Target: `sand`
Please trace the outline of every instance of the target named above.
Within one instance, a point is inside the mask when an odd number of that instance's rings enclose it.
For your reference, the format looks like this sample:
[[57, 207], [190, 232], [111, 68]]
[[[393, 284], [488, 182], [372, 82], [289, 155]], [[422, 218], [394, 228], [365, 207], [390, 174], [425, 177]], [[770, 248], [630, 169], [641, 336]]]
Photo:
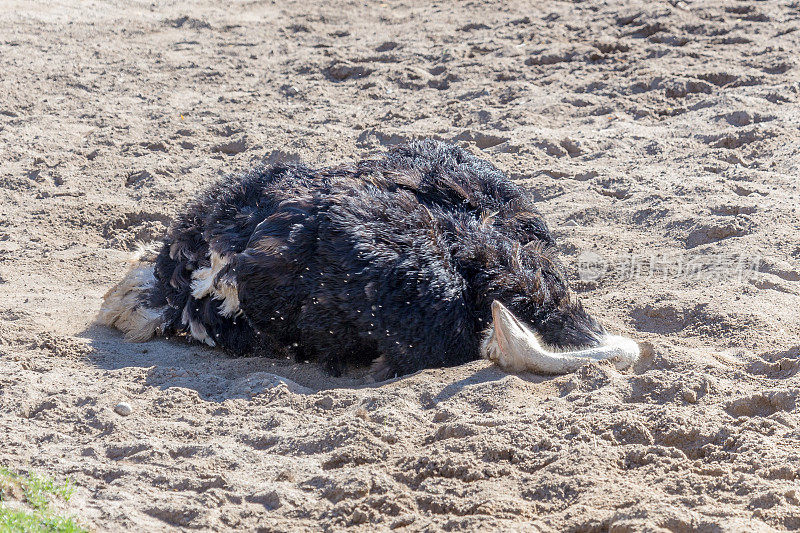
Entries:
[[[750, 531], [800, 529], [800, 314], [800, 106], [800, 9], [795, 1], [550, 2], [388, 3], [332, 2], [323, 7], [300, 2], [27, 2], [2, 0], [0, 15], [0, 465], [73, 479], [78, 488], [68, 508], [91, 530], [318, 530]], [[186, 200], [212, 181], [265, 159], [327, 164], [352, 161], [404, 140], [427, 137], [453, 141], [492, 161], [533, 192], [558, 237], [571, 280], [582, 301], [611, 330], [649, 344], [635, 368], [621, 373], [608, 364], [588, 364], [575, 374], [559, 377], [504, 374], [484, 360], [371, 385], [358, 370], [334, 380], [312, 365], [263, 358], [233, 359], [180, 338], [128, 345], [117, 332], [92, 324], [105, 291], [121, 278], [136, 244], [159, 238]], [[114, 411], [121, 401], [131, 406], [127, 417]]]

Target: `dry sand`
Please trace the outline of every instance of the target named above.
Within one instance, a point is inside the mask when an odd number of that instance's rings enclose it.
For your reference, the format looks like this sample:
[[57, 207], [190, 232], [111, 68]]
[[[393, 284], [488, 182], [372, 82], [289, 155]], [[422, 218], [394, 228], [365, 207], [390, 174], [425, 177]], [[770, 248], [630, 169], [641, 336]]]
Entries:
[[[0, 465], [73, 478], [78, 486], [71, 509], [95, 530], [386, 530], [750, 531], [800, 529], [800, 315], [800, 128], [800, 4], [796, 1], [546, 2], [392, 3], [335, 2], [320, 8], [301, 2], [30, 2], [2, 0], [0, 15]], [[337, 164], [419, 136], [453, 140], [490, 159], [532, 190], [558, 236], [580, 298], [610, 329], [652, 344], [653, 349], [630, 373], [592, 364], [569, 376], [505, 375], [485, 362], [424, 372], [383, 384], [368, 384], [358, 372], [338, 380], [324, 376], [315, 366], [268, 359], [233, 359], [178, 339], [127, 345], [118, 333], [92, 324], [104, 292], [121, 277], [136, 242], [158, 238], [185, 201], [210, 182], [265, 158]], [[602, 270], [581, 280], [579, 262], [590, 258]], [[647, 277], [649, 258], [657, 255], [670, 269]], [[113, 412], [121, 400], [133, 407], [129, 417]], [[629, 264], [647, 267], [631, 277]]]

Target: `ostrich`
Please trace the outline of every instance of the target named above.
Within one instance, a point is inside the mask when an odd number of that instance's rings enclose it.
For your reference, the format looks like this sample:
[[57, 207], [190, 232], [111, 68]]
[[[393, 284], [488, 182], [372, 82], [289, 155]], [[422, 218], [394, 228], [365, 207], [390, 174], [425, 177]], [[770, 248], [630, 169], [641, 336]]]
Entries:
[[377, 380], [426, 368], [454, 366], [485, 357], [509, 372], [570, 373], [588, 361], [608, 359], [620, 370], [631, 366], [640, 355], [635, 341], [608, 333], [572, 294], [557, 256], [554, 239], [530, 194], [490, 163], [454, 145], [428, 140], [396, 147], [382, 157], [319, 170], [302, 165], [259, 166], [239, 176], [222, 180], [189, 204], [161, 241], [159, 250], [142, 255], [120, 283], [107, 292], [98, 320], [123, 331], [127, 340], [141, 343], [156, 335], [184, 334], [187, 338], [226, 350], [232, 355], [290, 353], [300, 360], [317, 360], [330, 374], [339, 375], [350, 365], [370, 365]]

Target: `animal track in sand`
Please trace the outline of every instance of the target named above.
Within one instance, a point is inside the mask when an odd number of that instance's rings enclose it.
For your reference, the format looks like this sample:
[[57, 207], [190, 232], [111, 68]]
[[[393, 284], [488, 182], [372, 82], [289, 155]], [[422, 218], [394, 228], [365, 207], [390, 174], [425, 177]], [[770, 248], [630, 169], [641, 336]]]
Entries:
[[703, 245], [720, 241], [725, 239], [744, 236], [752, 232], [754, 224], [749, 218], [744, 215], [736, 215], [732, 218], [710, 217], [695, 224], [689, 231], [685, 239], [686, 246], [691, 249]]
[[768, 416], [779, 411], [792, 411], [797, 407], [796, 399], [800, 390], [796, 389], [779, 389], [759, 392], [747, 395], [730, 401], [725, 408], [728, 413], [734, 416], [746, 416], [750, 417], [759, 416]]
[[800, 372], [800, 346], [795, 346], [787, 350], [762, 354], [748, 365], [747, 371], [752, 374], [775, 380], [783, 380], [790, 379]]

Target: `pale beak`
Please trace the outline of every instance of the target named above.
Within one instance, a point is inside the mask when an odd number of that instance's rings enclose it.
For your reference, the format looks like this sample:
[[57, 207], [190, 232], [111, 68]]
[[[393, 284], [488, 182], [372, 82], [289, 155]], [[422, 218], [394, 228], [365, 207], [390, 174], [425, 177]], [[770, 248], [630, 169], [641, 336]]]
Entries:
[[640, 352], [637, 343], [630, 339], [614, 335], [606, 335], [600, 346], [573, 351], [556, 352], [545, 349], [535, 334], [501, 303], [495, 300], [492, 304], [493, 328], [493, 336], [484, 345], [484, 356], [497, 364], [506, 371], [514, 372], [527, 371], [544, 374], [565, 374], [576, 370], [589, 361], [610, 360], [619, 371], [628, 368], [638, 360]]

